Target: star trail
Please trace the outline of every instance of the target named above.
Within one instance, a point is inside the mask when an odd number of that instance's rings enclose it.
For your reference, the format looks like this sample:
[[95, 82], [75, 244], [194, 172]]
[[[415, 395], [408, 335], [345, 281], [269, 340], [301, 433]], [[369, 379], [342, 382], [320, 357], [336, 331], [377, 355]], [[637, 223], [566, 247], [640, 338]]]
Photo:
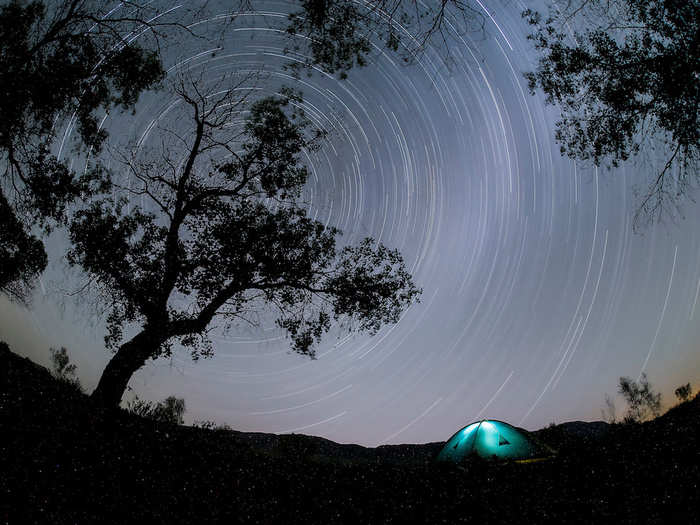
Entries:
[[[529, 94], [523, 72], [533, 69], [536, 58], [519, 2], [477, 0], [485, 29], [452, 36], [447, 63], [439, 49], [429, 48], [412, 64], [404, 64], [397, 55], [377, 44], [366, 67], [353, 69], [345, 81], [320, 72], [295, 79], [287, 68], [289, 41], [282, 28], [293, 3], [253, 2], [256, 11], [232, 17], [216, 3], [191, 25], [193, 31], [215, 36], [209, 39], [190, 37], [164, 43], [164, 60], [171, 78], [184, 67], [216, 86], [257, 73], [236, 89], [264, 96], [289, 85], [304, 92], [303, 108], [313, 125], [328, 132], [320, 150], [305, 155], [311, 174], [304, 196], [309, 215], [344, 232], [340, 244], [354, 244], [368, 235], [401, 252], [423, 295], [420, 303], [407, 310], [396, 325], [387, 326], [374, 336], [351, 334], [339, 327], [326, 336], [315, 361], [293, 353], [273, 318], [261, 317], [259, 328], [243, 324], [227, 333], [213, 329], [215, 357], [193, 363], [186, 351], [148, 364], [129, 383], [141, 398], [185, 397], [188, 421], [210, 419], [242, 431], [308, 433], [341, 442], [368, 445], [441, 441], [472, 420], [490, 417], [535, 430], [553, 421], [600, 419], [604, 393], [615, 394], [619, 376], [638, 377], [643, 371], [669, 402], [676, 386], [700, 378], [699, 340], [700, 238], [697, 232], [698, 205], [684, 202], [685, 218], [633, 232], [632, 219], [640, 201], [634, 190], [643, 191], [662, 159], [646, 158], [612, 169], [578, 165], [560, 154], [553, 135], [558, 108], [544, 105], [544, 96]], [[88, 301], [77, 304], [66, 294], [84, 281], [61, 257], [66, 242], [59, 231], [50, 239], [51, 263], [38, 288], [32, 313], [0, 302], [0, 322], [9, 344], [48, 364], [48, 346], [67, 346], [83, 383], [92, 390], [110, 355], [103, 345], [103, 324]], [[143, 96], [135, 113], [106, 115], [101, 125], [110, 133], [109, 147], [156, 148], [161, 125], [178, 126], [176, 98], [159, 92]], [[163, 17], [176, 14], [181, 5], [162, 3]]]

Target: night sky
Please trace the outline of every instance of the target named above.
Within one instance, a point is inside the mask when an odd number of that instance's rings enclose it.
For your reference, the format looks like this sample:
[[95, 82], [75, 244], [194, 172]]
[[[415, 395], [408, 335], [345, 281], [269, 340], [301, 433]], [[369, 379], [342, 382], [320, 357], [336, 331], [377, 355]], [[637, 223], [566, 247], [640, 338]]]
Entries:
[[[485, 416], [534, 430], [555, 421], [600, 419], [605, 393], [614, 394], [620, 375], [636, 378], [644, 371], [669, 406], [676, 386], [700, 381], [700, 262], [699, 205], [684, 203], [685, 218], [633, 232], [632, 219], [639, 201], [634, 190], [644, 190], [662, 161], [649, 154], [614, 170], [581, 166], [562, 156], [553, 138], [558, 109], [545, 105], [542, 95], [530, 96], [522, 72], [533, 69], [536, 57], [519, 13], [526, 7], [519, 2], [474, 1], [485, 18], [485, 33], [476, 31], [450, 41], [450, 67], [430, 48], [415, 65], [405, 66], [397, 55], [376, 50], [369, 64], [343, 81], [319, 73], [296, 82], [284, 68], [283, 48], [290, 43], [279, 30], [292, 3], [254, 2], [260, 13], [231, 20], [214, 3], [195, 28], [212, 39], [182, 37], [164, 44], [165, 67], [201, 72], [212, 85], [223, 76], [263, 71], [252, 87], [263, 97], [288, 84], [302, 90], [308, 117], [330, 133], [321, 150], [307, 157], [312, 174], [305, 195], [311, 215], [344, 231], [340, 245], [371, 236], [401, 251], [423, 295], [421, 303], [411, 307], [396, 325], [386, 327], [373, 337], [336, 331], [327, 336], [313, 361], [289, 351], [289, 342], [271, 319], [262, 318], [259, 330], [246, 325], [225, 335], [214, 331], [215, 358], [192, 363], [187, 351], [147, 364], [129, 384], [140, 397], [157, 400], [172, 394], [186, 399], [186, 421], [209, 419], [242, 431], [314, 434], [340, 442], [367, 445], [440, 441], [471, 421]], [[91, 391], [110, 356], [103, 343], [104, 327], [91, 300], [67, 295], [85, 280], [64, 262], [65, 238], [59, 231], [49, 241], [51, 261], [37, 288], [31, 313], [0, 299], [0, 333], [13, 350], [48, 365], [48, 346], [67, 346], [82, 383]], [[138, 139], [142, 148], [159, 144], [156, 125], [184, 125], [168, 91], [142, 97], [135, 115], [114, 113], [104, 120], [112, 149]], [[179, 3], [163, 3], [162, 9], [176, 14]]]

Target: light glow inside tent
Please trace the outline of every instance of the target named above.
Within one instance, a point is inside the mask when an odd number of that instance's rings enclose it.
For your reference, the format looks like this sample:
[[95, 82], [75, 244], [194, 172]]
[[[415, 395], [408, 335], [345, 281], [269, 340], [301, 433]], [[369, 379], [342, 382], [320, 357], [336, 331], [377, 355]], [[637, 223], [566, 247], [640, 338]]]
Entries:
[[483, 458], [510, 459], [528, 459], [543, 455], [543, 451], [527, 436], [527, 432], [504, 422], [493, 420], [475, 422], [461, 429], [450, 438], [438, 456], [438, 460], [459, 462], [470, 456], [477, 455]]

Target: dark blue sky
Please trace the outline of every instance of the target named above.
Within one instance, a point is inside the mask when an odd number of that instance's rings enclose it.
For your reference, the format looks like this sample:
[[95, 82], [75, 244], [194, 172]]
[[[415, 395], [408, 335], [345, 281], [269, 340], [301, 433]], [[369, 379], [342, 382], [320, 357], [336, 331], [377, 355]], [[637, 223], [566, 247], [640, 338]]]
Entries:
[[[521, 73], [532, 68], [535, 58], [517, 2], [481, 1], [487, 29], [453, 40], [449, 69], [431, 49], [413, 66], [404, 66], [396, 56], [376, 51], [369, 65], [342, 82], [319, 74], [295, 82], [283, 68], [286, 39], [268, 27], [281, 24], [288, 3], [255, 3], [264, 14], [239, 17], [219, 40], [181, 39], [166, 50], [167, 66], [203, 71], [212, 82], [226, 74], [261, 69], [266, 73], [257, 83], [261, 95], [291, 84], [304, 91], [306, 111], [315, 124], [332, 132], [321, 151], [307, 158], [313, 173], [306, 193], [310, 214], [344, 230], [343, 242], [354, 243], [368, 234], [401, 251], [423, 292], [422, 302], [408, 310], [397, 325], [384, 328], [374, 337], [337, 332], [328, 336], [315, 361], [293, 354], [272, 320], [262, 319], [260, 330], [247, 327], [214, 337], [216, 356], [194, 364], [185, 352], [150, 363], [129, 383], [141, 398], [185, 397], [189, 420], [211, 419], [247, 431], [307, 433], [367, 445], [445, 440], [458, 428], [480, 417], [496, 418], [531, 429], [571, 419], [599, 419], [605, 393], [614, 394], [619, 376], [637, 377], [644, 370], [670, 404], [675, 386], [700, 380], [699, 323], [700, 258], [699, 207], [685, 204], [686, 219], [633, 234], [631, 220], [638, 203], [633, 189], [643, 189], [661, 161], [648, 156], [612, 171], [587, 168], [561, 157], [552, 136], [557, 109], [543, 105], [543, 97], [529, 95]], [[59, 233], [51, 239], [52, 261], [37, 290], [32, 313], [0, 300], [0, 332], [15, 350], [48, 364], [48, 346], [68, 346], [83, 383], [91, 390], [108, 359], [96, 306], [87, 298], [78, 301], [65, 295], [83, 280], [61, 260], [66, 245]], [[158, 141], [153, 122], [176, 127], [170, 94], [144, 96], [135, 115], [113, 115], [104, 120], [113, 146], [142, 136], [144, 147]], [[225, 11], [213, 5], [208, 18], [197, 27], [218, 35]]]

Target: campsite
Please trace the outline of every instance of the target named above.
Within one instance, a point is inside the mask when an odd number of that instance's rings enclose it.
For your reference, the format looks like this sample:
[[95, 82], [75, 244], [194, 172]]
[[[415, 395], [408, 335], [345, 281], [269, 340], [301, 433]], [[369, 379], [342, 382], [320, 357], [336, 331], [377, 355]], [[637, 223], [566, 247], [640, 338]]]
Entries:
[[0, 0], [0, 525], [351, 524], [700, 524], [700, 14], [698, 0]]
[[527, 463], [491, 461], [480, 458], [461, 464], [434, 461], [444, 443], [380, 447], [376, 449], [334, 443], [304, 435], [248, 435], [224, 429], [202, 429], [154, 422], [123, 412], [107, 415], [71, 386], [57, 380], [45, 369], [3, 347], [0, 353], [0, 384], [3, 438], [0, 460], [0, 517], [3, 523], [372, 523], [550, 523], [694, 523], [700, 500], [700, 460], [696, 437], [700, 427], [700, 396], [677, 406], [655, 420], [642, 424], [616, 425], [603, 434], [550, 428], [538, 432], [539, 439], [559, 447], [557, 456], [546, 461]]

